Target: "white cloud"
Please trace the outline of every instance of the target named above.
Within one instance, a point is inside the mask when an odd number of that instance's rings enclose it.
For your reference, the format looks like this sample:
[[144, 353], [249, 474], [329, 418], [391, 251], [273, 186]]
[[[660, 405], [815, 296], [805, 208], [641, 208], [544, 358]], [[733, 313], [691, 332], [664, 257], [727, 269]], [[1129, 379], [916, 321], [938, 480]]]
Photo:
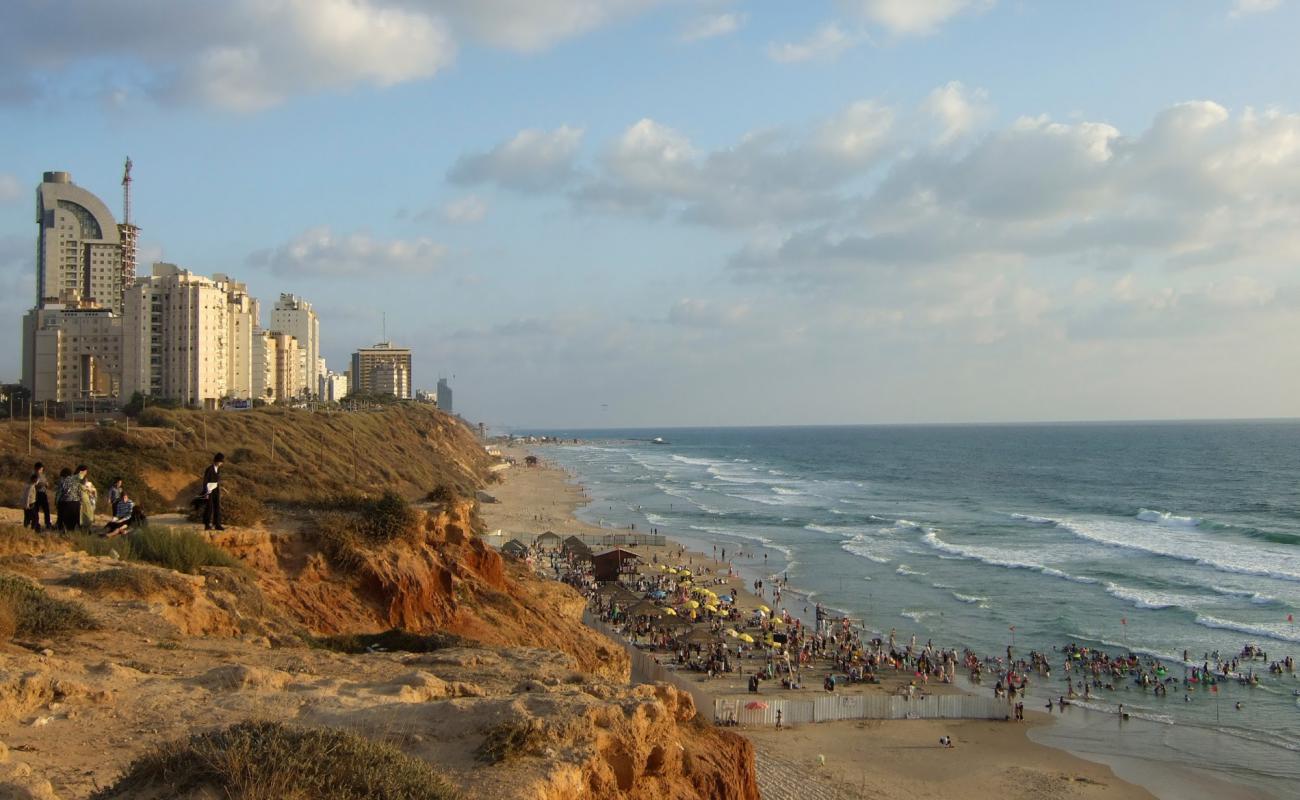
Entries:
[[1267, 12], [1274, 10], [1281, 5], [1282, 0], [1236, 0], [1236, 1], [1230, 13], [1230, 17], [1236, 17]]
[[425, 0], [425, 4], [434, 10], [445, 13], [476, 37], [493, 45], [523, 51], [535, 51], [545, 49], [561, 41], [622, 20], [655, 7], [667, 4], [673, 0]]
[[5, 204], [13, 202], [19, 199], [23, 193], [23, 189], [17, 178], [13, 175], [0, 173], [0, 204]]
[[849, 49], [857, 44], [857, 39], [848, 33], [837, 23], [829, 23], [821, 28], [805, 39], [798, 42], [776, 43], [769, 45], [767, 52], [772, 60], [782, 63], [798, 63], [813, 60], [833, 60]]
[[0, 30], [0, 102], [25, 102], [58, 90], [59, 78], [90, 64], [98, 77], [87, 91], [81, 79], [74, 94], [99, 93], [110, 107], [140, 95], [170, 103], [197, 103], [240, 112], [262, 110], [297, 94], [346, 90], [359, 86], [383, 87], [432, 77], [455, 60], [459, 39], [467, 38], [521, 51], [536, 51], [670, 1], [666, 0], [222, 0], [135, 0], [126, 4], [93, 0], [9, 3]]
[[595, 176], [575, 192], [575, 201], [581, 210], [632, 213], [654, 217], [673, 211], [684, 221], [719, 227], [746, 227], [821, 218], [835, 213], [837, 188], [872, 168], [888, 143], [894, 120], [893, 110], [871, 102], [860, 102], [804, 131], [775, 129], [750, 131], [729, 147], [701, 152], [684, 134], [650, 119], [643, 119], [628, 128], [604, 153]]
[[684, 43], [690, 43], [729, 35], [734, 33], [742, 27], [747, 18], [747, 14], [736, 12], [704, 15], [690, 21], [679, 33], [678, 40]]
[[383, 240], [364, 232], [345, 234], [337, 233], [327, 226], [308, 229], [283, 245], [254, 252], [248, 260], [251, 265], [266, 268], [273, 272], [289, 276], [315, 275], [344, 277], [381, 276], [386, 273], [427, 273], [437, 268], [448, 253], [445, 247], [426, 238]]
[[936, 140], [940, 144], [948, 144], [964, 136], [990, 116], [986, 105], [987, 93], [982, 89], [969, 89], [959, 81], [951, 81], [943, 86], [935, 88], [928, 96], [922, 107], [929, 114], [939, 123], [940, 129]]
[[961, 12], [973, 7], [984, 7], [991, 4], [991, 0], [840, 0], [843, 6], [867, 19], [884, 27], [896, 35], [923, 35], [932, 33], [944, 23]]
[[749, 308], [742, 304], [727, 305], [690, 297], [680, 299], [670, 308], [667, 318], [670, 323], [689, 327], [712, 328], [733, 326], [745, 320], [749, 314]]
[[476, 195], [471, 194], [448, 202], [441, 209], [442, 216], [446, 221], [456, 224], [473, 224], [481, 221], [486, 217], [488, 210], [488, 205], [486, 201]]
[[551, 131], [524, 129], [509, 140], [498, 144], [489, 151], [461, 156], [448, 172], [448, 178], [454, 183], [465, 185], [492, 183], [502, 187], [522, 191], [541, 191], [557, 188], [568, 182], [574, 176], [574, 161], [582, 141], [583, 129], [563, 126]]

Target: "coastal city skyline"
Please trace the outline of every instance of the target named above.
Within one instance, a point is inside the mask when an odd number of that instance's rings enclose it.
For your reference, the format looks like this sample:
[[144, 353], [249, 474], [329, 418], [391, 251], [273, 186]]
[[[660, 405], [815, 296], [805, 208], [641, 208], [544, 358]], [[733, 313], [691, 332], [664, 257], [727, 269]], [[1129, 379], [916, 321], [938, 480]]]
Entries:
[[[132, 222], [140, 226], [137, 275], [159, 261], [243, 282], [263, 302], [287, 292], [309, 299], [331, 326], [320, 354], [340, 370], [356, 349], [386, 337], [411, 348], [415, 375], [458, 374], [461, 411], [495, 425], [602, 426], [1296, 416], [1300, 286], [1296, 279], [1300, 104], [1286, 68], [1300, 13], [1295, 3], [1217, 1], [1076, 7], [1015, 2], [821, 2], [789, 7], [743, 2], [330, 3], [214, 4], [190, 16], [145, 2], [127, 12], [86, 5], [76, 25], [52, 25], [39, 5], [8, 12], [0, 111], [10, 144], [0, 155], [0, 314], [15, 340], [37, 291], [32, 197], [44, 171], [66, 170], [121, 218], [116, 199], [123, 156], [136, 159]], [[98, 33], [99, 14], [128, 15], [111, 47]], [[19, 347], [0, 352], [0, 380], [20, 378]]]

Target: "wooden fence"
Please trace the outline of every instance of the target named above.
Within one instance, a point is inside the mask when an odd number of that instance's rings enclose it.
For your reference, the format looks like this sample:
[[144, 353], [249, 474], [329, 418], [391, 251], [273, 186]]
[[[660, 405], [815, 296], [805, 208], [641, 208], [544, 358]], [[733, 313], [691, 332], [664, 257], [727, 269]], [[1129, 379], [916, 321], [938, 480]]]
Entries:
[[[623, 646], [631, 660], [633, 681], [643, 683], [665, 682], [691, 695], [699, 712], [706, 715], [711, 708], [714, 722], [733, 720], [742, 725], [775, 725], [777, 711], [781, 711], [782, 725], [863, 719], [980, 719], [1001, 720], [1010, 718], [1013, 710], [1008, 703], [994, 698], [961, 694], [929, 695], [923, 698], [909, 698], [897, 695], [829, 693], [823, 695], [783, 697], [761, 693], [735, 697], [716, 697], [688, 675], [682, 675], [658, 662], [653, 655], [636, 647], [613, 628], [584, 610], [584, 623]], [[765, 708], [749, 709], [745, 705], [759, 701]]]

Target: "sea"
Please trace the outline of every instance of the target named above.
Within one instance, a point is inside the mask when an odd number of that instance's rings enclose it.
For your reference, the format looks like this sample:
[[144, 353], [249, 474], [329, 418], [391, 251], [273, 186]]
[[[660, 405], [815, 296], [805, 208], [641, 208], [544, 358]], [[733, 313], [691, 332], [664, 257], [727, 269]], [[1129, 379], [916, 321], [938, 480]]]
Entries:
[[[1052, 683], [1034, 687], [1032, 708], [1065, 691], [1056, 650], [1072, 642], [1112, 652], [1130, 651], [1161, 658], [1180, 679], [1188, 666], [1256, 644], [1274, 661], [1300, 650], [1300, 490], [1300, 421], [1265, 421], [518, 431], [562, 437], [567, 443], [543, 448], [542, 455], [574, 473], [592, 500], [578, 515], [592, 524], [664, 533], [705, 553], [721, 550], [750, 579], [782, 575], [790, 588], [785, 605], [799, 611], [818, 603], [860, 621], [868, 629], [993, 655], [1034, 650], [1054, 654]], [[1074, 706], [1037, 738], [1109, 764], [1167, 797], [1222, 796], [1221, 780], [1265, 796], [1300, 798], [1300, 674], [1270, 675], [1261, 660], [1241, 665], [1260, 674], [1258, 687], [1222, 682], [1218, 690], [1173, 688], [1161, 699], [1135, 686], [1118, 687]], [[1131, 716], [1124, 723], [1116, 712], [1120, 703]]]

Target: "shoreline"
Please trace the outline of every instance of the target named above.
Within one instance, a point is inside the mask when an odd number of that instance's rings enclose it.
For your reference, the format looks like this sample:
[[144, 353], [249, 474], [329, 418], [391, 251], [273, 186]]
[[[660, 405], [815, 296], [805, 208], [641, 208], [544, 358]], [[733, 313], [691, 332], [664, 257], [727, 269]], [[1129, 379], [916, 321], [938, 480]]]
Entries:
[[[1030, 733], [1054, 728], [1055, 718], [1030, 708], [1025, 723], [978, 720], [864, 720], [793, 725], [781, 731], [744, 725], [734, 729], [754, 742], [759, 754], [761, 784], [765, 762], [779, 799], [780, 770], [795, 770], [799, 776], [841, 791], [864, 790], [872, 796], [899, 797], [956, 790], [969, 797], [1041, 796], [1044, 792], [1065, 789], [1063, 796], [1122, 798], [1155, 798], [1152, 789], [1173, 792], [1144, 762], [1113, 764], [1043, 741]], [[545, 531], [596, 535], [634, 531], [597, 527], [578, 518], [576, 513], [593, 502], [575, 476], [542, 458], [536, 467], [523, 467], [523, 456], [536, 451], [514, 445], [502, 450], [521, 464], [504, 472], [501, 483], [487, 488], [500, 502], [482, 505], [482, 513], [497, 547], [514, 537], [531, 545], [533, 537]], [[672, 532], [660, 531], [666, 542], [662, 548], [641, 545], [633, 549], [646, 554], [675, 552], [712, 566], [723, 566], [710, 555], [688, 547]], [[782, 605], [793, 613], [807, 601], [811, 609], [811, 593], [787, 586]], [[1218, 781], [1214, 796], [1244, 800], [1258, 795], [1241, 793], [1241, 787]], [[722, 686], [723, 678], [700, 688], [714, 695], [743, 694], [743, 684]], [[764, 600], [743, 589], [735, 595], [742, 608], [752, 608]], [[927, 686], [932, 693], [958, 692], [974, 694], [959, 684]], [[742, 586], [768, 577], [737, 568]], [[945, 750], [936, 743], [941, 735], [951, 736], [957, 747]], [[789, 698], [791, 691], [816, 695], [820, 690], [771, 690]], [[850, 736], [850, 731], [870, 731], [870, 736]], [[855, 765], [870, 763], [868, 770]]]

